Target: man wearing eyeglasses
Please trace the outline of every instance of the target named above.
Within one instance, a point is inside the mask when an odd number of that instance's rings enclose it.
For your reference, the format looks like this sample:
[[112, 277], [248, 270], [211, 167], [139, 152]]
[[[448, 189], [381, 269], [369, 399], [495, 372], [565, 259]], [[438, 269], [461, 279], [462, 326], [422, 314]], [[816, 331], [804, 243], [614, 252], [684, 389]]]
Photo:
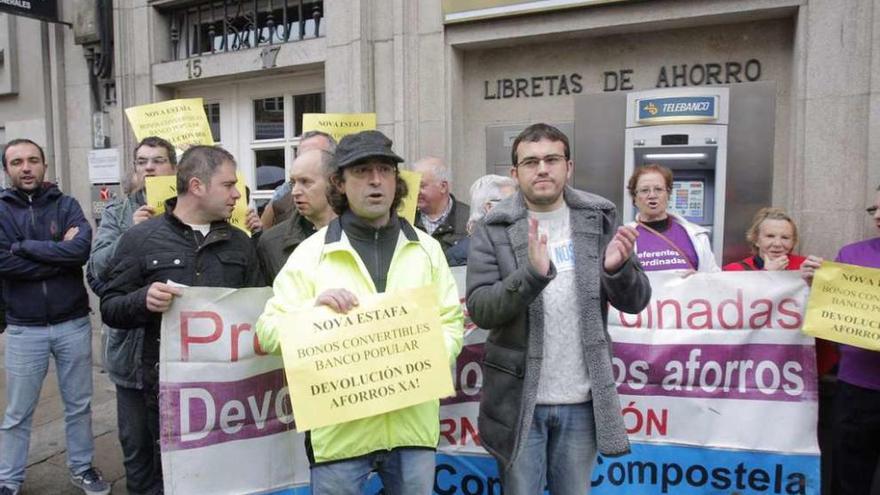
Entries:
[[[839, 344], [840, 356], [832, 415], [832, 493], [842, 495], [877, 493], [875, 485], [880, 485], [880, 480], [873, 479], [880, 459], [880, 352]], [[877, 230], [878, 236], [847, 245], [840, 249], [835, 259], [836, 262], [880, 269], [880, 185], [874, 193], [873, 204], [865, 210]], [[822, 259], [811, 255], [802, 265], [802, 272], [809, 282], [816, 269], [820, 267]]]
[[[146, 493], [160, 491], [162, 487], [155, 481], [154, 472], [159, 459], [158, 446], [153, 444], [146, 417], [146, 404], [143, 391], [143, 377], [140, 352], [143, 347], [144, 328], [118, 329], [104, 325], [102, 334], [103, 346], [103, 363], [110, 379], [116, 386], [118, 435], [124, 456], [123, 460], [126, 476], [126, 485], [129, 493]], [[152, 218], [155, 212], [153, 208], [146, 204], [144, 189], [146, 177], [175, 175], [177, 162], [174, 146], [166, 140], [156, 136], [150, 136], [139, 142], [135, 147], [132, 165], [131, 192], [110, 202], [104, 210], [95, 237], [87, 267], [87, 277], [93, 291], [100, 297], [103, 293], [119, 240], [129, 228]]]
[[607, 199], [566, 186], [573, 170], [568, 139], [560, 130], [545, 124], [535, 124], [522, 131], [512, 145], [512, 174], [520, 190], [494, 207], [472, 235], [467, 278], [467, 307], [475, 324], [490, 331], [485, 346], [479, 428], [482, 444], [497, 460], [505, 495], [542, 493], [545, 480], [551, 495], [586, 494], [597, 454], [620, 455], [630, 451], [611, 366], [611, 344], [606, 327], [608, 303], [627, 313], [638, 313], [650, 302], [650, 283], [632, 253], [637, 232], [630, 227], [618, 227], [615, 206]]

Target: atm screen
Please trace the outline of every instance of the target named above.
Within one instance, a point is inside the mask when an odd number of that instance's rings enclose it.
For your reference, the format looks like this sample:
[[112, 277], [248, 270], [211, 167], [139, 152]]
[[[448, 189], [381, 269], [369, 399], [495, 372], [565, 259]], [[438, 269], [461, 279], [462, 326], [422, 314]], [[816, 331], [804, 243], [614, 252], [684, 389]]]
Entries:
[[668, 210], [681, 216], [690, 221], [701, 224], [705, 223], [707, 214], [705, 206], [706, 192], [706, 184], [705, 180], [674, 180]]

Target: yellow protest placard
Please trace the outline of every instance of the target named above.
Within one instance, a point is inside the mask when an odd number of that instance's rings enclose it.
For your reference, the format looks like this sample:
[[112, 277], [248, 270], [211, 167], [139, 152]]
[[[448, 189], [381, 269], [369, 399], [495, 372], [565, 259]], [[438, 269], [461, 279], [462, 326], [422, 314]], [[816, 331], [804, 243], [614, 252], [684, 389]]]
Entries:
[[815, 273], [806, 312], [803, 328], [804, 333], [823, 339], [842, 343], [875, 351], [880, 351], [880, 270], [833, 262], [823, 262], [819, 270]]
[[[171, 175], [167, 176], [145, 177], [145, 188], [146, 204], [153, 207], [156, 215], [164, 213], [166, 200], [177, 196], [176, 181], [176, 175]], [[236, 188], [239, 192], [240, 196], [237, 201], [233, 210], [232, 216], [228, 219], [229, 223], [241, 229], [250, 236], [251, 234], [246, 225], [246, 219], [248, 207], [246, 196], [246, 184], [244, 178], [240, 172], [236, 172], [237, 179]]]
[[415, 224], [415, 219], [420, 186], [421, 174], [416, 172], [400, 169], [400, 176], [406, 183], [408, 187], [408, 192], [407, 196], [403, 198], [398, 208], [398, 215], [406, 219], [411, 224]]
[[154, 208], [156, 216], [164, 213], [166, 200], [177, 196], [176, 181], [176, 175], [169, 175], [165, 176], [157, 176], [145, 177], [145, 188], [146, 204]]
[[325, 113], [321, 114], [317, 113], [307, 113], [303, 115], [302, 128], [303, 132], [314, 131], [322, 131], [332, 136], [337, 142], [346, 135], [352, 134], [366, 130], [374, 130], [376, 127], [376, 113]]
[[360, 305], [346, 314], [336, 313], [324, 305], [288, 314], [283, 324], [288, 331], [281, 332], [281, 347], [297, 429], [302, 431], [376, 415], [454, 394], [442, 332], [436, 293], [433, 285], [415, 289], [359, 297]]
[[178, 155], [191, 145], [214, 145], [209, 123], [204, 108], [202, 98], [191, 98], [165, 101], [157, 103], [132, 107], [125, 109], [126, 115], [132, 127], [138, 141], [150, 136], [159, 136], [169, 141], [179, 150]]

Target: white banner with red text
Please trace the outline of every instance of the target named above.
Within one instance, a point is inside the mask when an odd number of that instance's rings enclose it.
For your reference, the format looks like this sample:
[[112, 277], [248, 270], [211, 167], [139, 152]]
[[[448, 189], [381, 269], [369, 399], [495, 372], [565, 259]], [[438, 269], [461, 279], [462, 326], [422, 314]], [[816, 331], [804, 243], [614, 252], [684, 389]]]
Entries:
[[[614, 341], [613, 367], [621, 398], [622, 414], [633, 445], [632, 454], [616, 458], [599, 457], [592, 476], [592, 494], [790, 493], [819, 494], [819, 453], [816, 436], [818, 394], [813, 340], [800, 332], [808, 289], [795, 273], [749, 272], [693, 275], [684, 279], [675, 273], [650, 273], [653, 295], [649, 307], [639, 315], [622, 314], [611, 308], [608, 327]], [[162, 444], [166, 493], [308, 493], [308, 467], [301, 434], [296, 434], [279, 356], [264, 356], [252, 330], [271, 289], [187, 289], [163, 319], [161, 382]], [[466, 316], [465, 343], [452, 375], [457, 395], [441, 401], [440, 432], [434, 494], [501, 494], [496, 465], [480, 445], [477, 421], [482, 380], [481, 359], [487, 331], [475, 327]], [[453, 269], [463, 297], [464, 268]], [[365, 493], [377, 494], [382, 484], [372, 478]]]

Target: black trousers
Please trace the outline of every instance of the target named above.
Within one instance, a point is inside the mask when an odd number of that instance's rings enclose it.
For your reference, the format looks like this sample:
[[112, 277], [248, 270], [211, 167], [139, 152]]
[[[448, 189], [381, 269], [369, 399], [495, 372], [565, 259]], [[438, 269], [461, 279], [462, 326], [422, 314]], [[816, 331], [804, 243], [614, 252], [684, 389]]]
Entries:
[[123, 461], [126, 475], [126, 487], [130, 494], [154, 495], [163, 492], [163, 485], [159, 439], [158, 386], [158, 371], [154, 369], [152, 374], [145, 369], [143, 390], [117, 386], [117, 417], [119, 438], [124, 457]]
[[844, 382], [838, 381], [834, 400], [832, 429], [833, 437], [832, 463], [833, 467], [833, 485], [832, 494], [837, 495], [867, 495], [871, 493], [872, 480], [880, 458], [880, 391], [867, 389]]

